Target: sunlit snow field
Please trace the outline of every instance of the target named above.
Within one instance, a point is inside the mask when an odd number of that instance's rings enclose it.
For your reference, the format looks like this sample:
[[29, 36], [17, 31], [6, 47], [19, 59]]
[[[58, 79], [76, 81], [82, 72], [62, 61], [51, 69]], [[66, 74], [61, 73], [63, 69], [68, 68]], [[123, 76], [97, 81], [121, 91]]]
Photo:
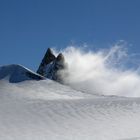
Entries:
[[54, 140], [113, 140], [117, 139], [124, 140], [131, 139], [133, 140], [140, 139], [140, 98], [133, 98], [109, 96], [108, 97], [102, 96], [89, 95], [85, 93], [79, 92], [68, 87], [59, 84], [49, 80], [37, 81], [30, 81], [22, 82], [17, 84], [9, 83], [5, 80], [0, 81], [0, 139], [3, 140]]
[[[140, 78], [139, 69], [129, 69], [121, 67], [121, 63], [124, 66], [123, 60], [127, 57], [127, 53], [117, 46], [108, 51], [90, 52], [85, 53], [81, 50], [70, 47], [62, 51], [68, 63], [68, 69], [61, 71], [65, 86], [56, 82], [47, 79], [38, 81], [26, 79], [25, 72], [30, 70], [18, 65], [13, 65], [6, 67], [7, 71], [5, 73], [5, 69], [1, 71], [0, 90], [0, 140], [140, 140]], [[24, 81], [15, 83], [9, 83], [9, 78], [13, 81], [20, 81], [21, 76]]]

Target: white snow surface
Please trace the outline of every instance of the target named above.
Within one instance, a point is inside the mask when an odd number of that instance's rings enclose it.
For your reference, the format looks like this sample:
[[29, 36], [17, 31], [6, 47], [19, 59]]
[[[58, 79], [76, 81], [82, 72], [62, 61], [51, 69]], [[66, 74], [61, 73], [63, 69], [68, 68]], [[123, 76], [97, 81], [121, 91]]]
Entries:
[[140, 98], [133, 98], [114, 96], [104, 96], [84, 93], [79, 91], [74, 90], [70, 87], [59, 84], [50, 80], [43, 80], [39, 81], [31, 80], [26, 81], [17, 83], [9, 83], [9, 79], [5, 78], [0, 80], [0, 140], [140, 140]]

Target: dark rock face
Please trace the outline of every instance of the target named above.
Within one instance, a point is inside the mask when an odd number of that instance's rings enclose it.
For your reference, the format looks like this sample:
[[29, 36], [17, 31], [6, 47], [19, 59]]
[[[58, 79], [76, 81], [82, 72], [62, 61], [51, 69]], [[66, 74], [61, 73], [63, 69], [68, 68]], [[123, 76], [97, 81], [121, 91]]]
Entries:
[[52, 52], [50, 48], [49, 47], [43, 59], [42, 60], [42, 61], [37, 71], [37, 73], [43, 76], [47, 75], [46, 74], [46, 70], [45, 69], [46, 65], [47, 65], [56, 59], [55, 58], [55, 57]]
[[56, 58], [55, 56], [52, 52], [50, 48], [49, 47], [38, 69], [37, 72], [38, 73], [41, 75], [46, 77], [47, 78], [54, 80], [58, 82], [62, 82], [62, 77], [60, 73], [60, 71], [65, 69], [66, 68], [65, 59], [62, 53], [58, 54], [58, 55]]

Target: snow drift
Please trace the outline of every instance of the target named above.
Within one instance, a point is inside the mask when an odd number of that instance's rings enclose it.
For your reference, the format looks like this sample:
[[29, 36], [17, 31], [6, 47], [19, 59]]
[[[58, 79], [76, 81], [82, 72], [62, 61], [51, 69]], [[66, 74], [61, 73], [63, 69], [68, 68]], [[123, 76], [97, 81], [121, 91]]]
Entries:
[[0, 139], [3, 140], [131, 140], [140, 140], [140, 98], [125, 98], [114, 96], [115, 97], [105, 96], [95, 96], [84, 93], [74, 90], [69, 87], [60, 84], [50, 80], [32, 81], [30, 80], [18, 83], [10, 83], [5, 79], [0, 80]]

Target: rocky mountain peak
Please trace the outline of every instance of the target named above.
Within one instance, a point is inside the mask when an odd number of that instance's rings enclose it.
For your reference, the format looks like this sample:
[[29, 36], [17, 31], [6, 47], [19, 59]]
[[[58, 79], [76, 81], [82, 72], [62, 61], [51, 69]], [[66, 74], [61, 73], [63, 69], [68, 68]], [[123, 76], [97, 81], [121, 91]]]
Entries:
[[55, 57], [51, 49], [49, 48], [48, 48], [46, 53], [43, 59], [46, 64], [48, 64], [55, 59]]
[[55, 56], [50, 48], [49, 47], [44, 57], [43, 58], [41, 63], [37, 71], [37, 73], [39, 73], [41, 75], [46, 77], [47, 78], [57, 81], [61, 82], [62, 81], [59, 71], [65, 69], [65, 59], [62, 53], [59, 53], [58, 56]]
[[59, 53], [56, 59], [58, 61], [64, 61], [64, 57], [62, 53]]

